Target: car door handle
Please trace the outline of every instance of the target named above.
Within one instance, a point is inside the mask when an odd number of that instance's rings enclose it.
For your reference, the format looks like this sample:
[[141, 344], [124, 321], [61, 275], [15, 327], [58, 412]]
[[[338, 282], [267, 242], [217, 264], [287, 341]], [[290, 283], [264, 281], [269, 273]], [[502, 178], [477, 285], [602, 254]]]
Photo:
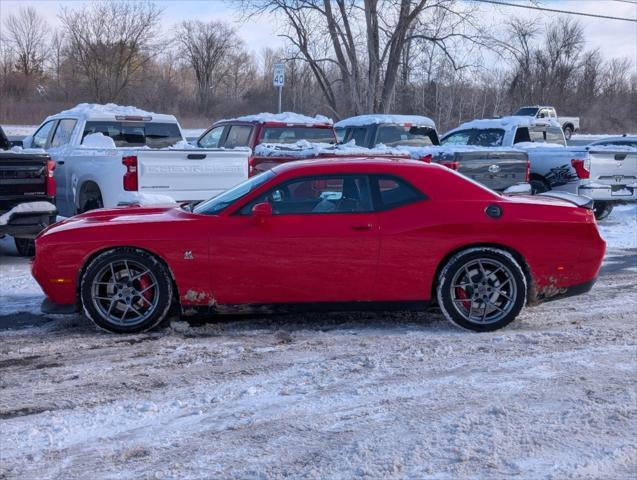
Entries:
[[63, 161], [57, 161], [57, 165], [64, 165], [65, 162]]
[[360, 231], [371, 230], [373, 225], [371, 224], [365, 224], [363, 225], [356, 225], [352, 226], [352, 229], [356, 231]]

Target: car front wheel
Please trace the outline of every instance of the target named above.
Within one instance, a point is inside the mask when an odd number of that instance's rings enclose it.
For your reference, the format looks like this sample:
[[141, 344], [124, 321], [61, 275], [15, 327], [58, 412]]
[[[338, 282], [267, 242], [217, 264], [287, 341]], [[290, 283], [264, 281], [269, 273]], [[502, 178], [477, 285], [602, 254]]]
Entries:
[[80, 294], [84, 312], [97, 326], [108, 331], [118, 333], [132, 333], [146, 331], [156, 326], [166, 318], [170, 309], [173, 294], [172, 281], [165, 266], [155, 257], [141, 250], [133, 249], [116, 249], [99, 254], [87, 267], [80, 284]]
[[453, 323], [463, 328], [479, 332], [494, 331], [507, 325], [515, 319], [526, 302], [527, 290], [527, 282], [521, 267], [511, 254], [500, 249], [485, 247], [478, 247], [465, 250], [453, 256], [442, 269], [438, 280], [437, 297], [439, 305], [445, 317]]

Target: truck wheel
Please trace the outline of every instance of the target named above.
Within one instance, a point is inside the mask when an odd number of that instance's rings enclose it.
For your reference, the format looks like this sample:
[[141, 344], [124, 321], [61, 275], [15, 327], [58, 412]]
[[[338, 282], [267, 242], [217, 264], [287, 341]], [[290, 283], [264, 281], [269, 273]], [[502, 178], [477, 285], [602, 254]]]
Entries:
[[100, 328], [116, 333], [134, 333], [150, 330], [166, 318], [171, 306], [173, 294], [172, 280], [165, 266], [155, 257], [143, 251], [135, 249], [117, 249], [102, 253], [90, 262], [82, 278], [80, 286], [80, 295], [84, 313]]
[[573, 132], [573, 128], [569, 125], [565, 127], [564, 126], [563, 132], [564, 130], [564, 135], [566, 140], [568, 141], [571, 139]]
[[544, 180], [537, 178], [532, 178], [529, 183], [530, 183], [531, 187], [531, 193], [534, 195], [546, 192], [552, 189], [550, 187]]
[[15, 238], [14, 236], [14, 241], [17, 251], [20, 256], [29, 257], [33, 257], [35, 254], [35, 243], [33, 239], [23, 238]]
[[494, 331], [507, 325], [515, 319], [526, 302], [527, 292], [526, 278], [520, 266], [511, 254], [497, 248], [477, 247], [465, 250], [453, 256], [442, 269], [438, 279], [437, 297], [439, 305], [445, 317], [451, 322], [460, 327], [479, 332]]
[[82, 187], [78, 202], [79, 206], [77, 213], [83, 213], [92, 210], [103, 208], [103, 202], [101, 192], [98, 186], [92, 182], [88, 182], [82, 186]]
[[594, 203], [593, 210], [596, 220], [600, 221], [604, 219], [609, 216], [613, 209], [613, 205], [609, 202], [603, 201], [599, 201], [595, 200]]

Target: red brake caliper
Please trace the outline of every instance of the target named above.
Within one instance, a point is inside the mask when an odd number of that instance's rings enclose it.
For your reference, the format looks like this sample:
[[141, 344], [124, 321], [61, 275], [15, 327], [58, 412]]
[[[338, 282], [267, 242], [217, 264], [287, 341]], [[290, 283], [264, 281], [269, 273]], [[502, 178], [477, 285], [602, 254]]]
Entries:
[[[139, 281], [139, 290], [142, 291], [148, 287], [152, 284], [150, 279], [149, 279], [148, 275], [144, 275], [138, 279]], [[142, 293], [143, 296], [146, 300], [151, 301], [153, 297], [153, 289], [148, 289]]]
[[[458, 287], [456, 289], [456, 297], [459, 299], [469, 299], [469, 297], [465, 289]], [[462, 302], [463, 305], [468, 311], [471, 307], [471, 302], [470, 300], [466, 302]]]

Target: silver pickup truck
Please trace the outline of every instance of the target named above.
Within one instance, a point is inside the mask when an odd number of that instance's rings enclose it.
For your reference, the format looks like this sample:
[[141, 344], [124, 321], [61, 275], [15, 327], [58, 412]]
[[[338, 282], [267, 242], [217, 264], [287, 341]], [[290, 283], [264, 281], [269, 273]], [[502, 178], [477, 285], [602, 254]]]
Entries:
[[560, 125], [563, 130], [566, 140], [570, 140], [573, 133], [580, 129], [580, 117], [574, 117], [558, 116], [555, 108], [551, 106], [545, 106], [537, 105], [535, 106], [525, 106], [520, 108], [513, 116], [529, 116], [536, 119], [541, 119], [554, 120]]
[[529, 162], [527, 153], [523, 150], [510, 147], [506, 148], [486, 148], [482, 146], [462, 145], [453, 145], [441, 147], [434, 121], [424, 116], [406, 115], [389, 115], [373, 114], [347, 118], [335, 124], [335, 128], [342, 133], [344, 144], [354, 141], [357, 146], [369, 148], [376, 148], [383, 146], [408, 153], [413, 158], [442, 164], [496, 191], [521, 193], [530, 192], [529, 179]]

